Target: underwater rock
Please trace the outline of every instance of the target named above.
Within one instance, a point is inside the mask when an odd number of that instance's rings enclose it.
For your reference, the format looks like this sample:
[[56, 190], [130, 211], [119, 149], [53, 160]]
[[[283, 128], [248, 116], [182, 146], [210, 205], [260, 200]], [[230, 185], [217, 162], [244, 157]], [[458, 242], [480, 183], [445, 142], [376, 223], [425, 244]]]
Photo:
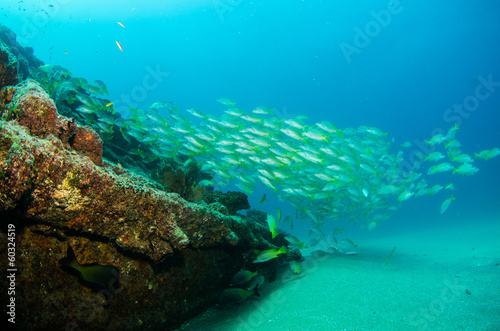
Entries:
[[12, 55], [15, 63], [15, 75], [10, 71], [5, 75], [13, 79], [15, 76], [16, 81], [9, 84], [3, 85], [2, 77], [5, 71], [0, 70], [0, 88], [9, 85], [15, 85], [20, 81], [27, 78], [31, 69], [29, 68], [36, 68], [44, 63], [33, 55], [34, 52], [32, 47], [23, 47], [17, 42], [15, 33], [6, 26], [0, 25], [0, 69], [4, 69], [3, 64], [3, 56], [2, 54], [5, 50]]
[[5, 88], [9, 91], [7, 94], [11, 96], [2, 111], [2, 119], [6, 121], [16, 120], [21, 125], [29, 129], [31, 135], [43, 138], [50, 134], [58, 135], [55, 131], [57, 117], [58, 117], [55, 105], [48, 95], [39, 84], [31, 80], [27, 80], [14, 87]]
[[6, 87], [0, 90], [0, 110], [1, 118], [6, 121], [14, 120], [22, 126], [27, 128], [32, 136], [44, 138], [51, 135], [59, 139], [61, 143], [90, 158], [95, 164], [100, 165], [102, 162], [102, 143], [99, 137], [91, 128], [78, 126], [74, 120], [58, 115], [55, 105], [43, 88], [37, 82], [28, 79], [13, 87]]
[[267, 227], [268, 226], [267, 221], [267, 219], [268, 213], [264, 211], [257, 209], [250, 209], [248, 210], [247, 211], [247, 217], [260, 224]]
[[2, 41], [0, 39], [0, 87], [16, 85], [18, 82], [18, 74], [17, 69], [19, 64], [16, 57], [10, 52], [10, 48]]
[[201, 180], [208, 179], [212, 179], [209, 175], [201, 172], [197, 163], [193, 161], [187, 161], [183, 164], [180, 164], [173, 160], [169, 159], [164, 161], [160, 169], [153, 173], [153, 177], [156, 181], [165, 186], [167, 192], [174, 193], [178, 193], [182, 198], [192, 202], [201, 201], [205, 192], [205, 187], [197, 185]]
[[72, 144], [72, 148], [77, 151], [82, 155], [89, 157], [96, 165], [100, 165], [102, 162], [102, 143], [100, 139], [98, 134], [88, 126], [83, 127], [77, 126], [73, 139]]
[[224, 205], [227, 209], [230, 215], [236, 215], [236, 212], [240, 210], [249, 209], [250, 207], [247, 196], [244, 192], [228, 191], [227, 193], [223, 193], [220, 191], [214, 191], [212, 192], [207, 192], [203, 198], [206, 203], [211, 204], [215, 202], [218, 202]]
[[[250, 248], [266, 249], [275, 247], [264, 238], [269, 237], [267, 228], [239, 216], [226, 216], [205, 206], [187, 202], [176, 193], [166, 193], [157, 182], [123, 170], [117, 171], [107, 163], [98, 166], [82, 153], [76, 153], [75, 149], [90, 146], [96, 135], [92, 130], [78, 126], [71, 120], [52, 113], [51, 104], [39, 90], [26, 88], [29, 82], [20, 87], [3, 89], [0, 96], [12, 100], [28, 100], [2, 109], [2, 114], [13, 120], [0, 122], [0, 220], [16, 225], [16, 248], [19, 253], [16, 296], [18, 316], [22, 316], [19, 326], [23, 329], [133, 329], [144, 324], [157, 329], [171, 329], [215, 304], [231, 278], [245, 263], [245, 252]], [[111, 279], [108, 287], [101, 290], [84, 285], [79, 277], [60, 268], [59, 261], [66, 257], [69, 245], [74, 252], [78, 265], [108, 266], [108, 270], [119, 270], [119, 279]], [[45, 111], [40, 115], [24, 113], [34, 104], [39, 105], [34, 111]], [[73, 135], [61, 134], [59, 123], [63, 123]], [[30, 127], [36, 117], [40, 127]], [[40, 116], [54, 125], [50, 126], [40, 120]], [[0, 248], [6, 250], [6, 241], [1, 241]], [[7, 288], [5, 277], [0, 283]], [[17, 114], [24, 114], [20, 122]], [[17, 95], [23, 90], [27, 95]], [[42, 98], [35, 102], [35, 96]]]

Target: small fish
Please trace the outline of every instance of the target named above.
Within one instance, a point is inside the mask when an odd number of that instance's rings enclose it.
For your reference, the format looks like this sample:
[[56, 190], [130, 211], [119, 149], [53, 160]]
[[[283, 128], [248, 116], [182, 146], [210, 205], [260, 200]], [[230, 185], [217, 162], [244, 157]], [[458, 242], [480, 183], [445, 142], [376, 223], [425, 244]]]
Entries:
[[435, 166], [433, 166], [429, 169], [428, 173], [429, 175], [432, 174], [444, 172], [452, 170], [454, 170], [454, 168], [450, 163], [446, 162]]
[[451, 157], [451, 161], [461, 163], [470, 163], [474, 161], [472, 157], [470, 155], [466, 154], [461, 154], [453, 157]]
[[412, 144], [408, 141], [407, 141], [402, 144], [401, 145], [402, 148], [408, 148], [412, 146]]
[[402, 202], [407, 200], [413, 196], [414, 194], [414, 192], [408, 191], [407, 190], [403, 192], [398, 196], [398, 201]]
[[[239, 117], [243, 115], [244, 113], [244, 111], [236, 108], [231, 108], [224, 111], [224, 112], [232, 116]], [[221, 99], [217, 100], [218, 101]]]
[[253, 272], [252, 272], [248, 270], [243, 270], [241, 271], [240, 271], [235, 274], [230, 282], [229, 286], [239, 286], [244, 285], [248, 283], [257, 275], [257, 271]]
[[454, 139], [445, 144], [445, 148], [449, 150], [452, 149], [460, 148], [462, 146], [460, 142], [457, 140]]
[[119, 280], [119, 269], [114, 266], [104, 266], [96, 263], [88, 264], [81, 264], [78, 262], [71, 246], [68, 244], [67, 257], [60, 259], [59, 264], [60, 268], [78, 277], [82, 284], [93, 289], [100, 289], [107, 288], [111, 283]]
[[124, 24], [118, 21], [117, 23], [124, 28], [125, 28]]
[[259, 201], [258, 203], [259, 205], [263, 203], [266, 199], [266, 194], [263, 194], [263, 195]]
[[269, 214], [266, 221], [267, 221], [269, 229], [272, 235], [272, 239], [274, 239], [277, 235], [278, 234], [276, 230], [276, 220], [274, 216]]
[[443, 187], [444, 186], [436, 184], [438, 185], [435, 185], [427, 190], [427, 195], [433, 195], [439, 192], [439, 191], [443, 189]]
[[382, 195], [394, 195], [400, 192], [401, 192], [401, 188], [393, 185], [385, 185], [379, 189], [378, 193]]
[[116, 43], [121, 52], [123, 52], [123, 49], [121, 44], [119, 43], [121, 42], [116, 41]]
[[439, 152], [434, 152], [430, 154], [425, 158], [425, 161], [438, 161], [444, 158], [445, 157], [443, 153]]
[[246, 288], [246, 290], [253, 290], [263, 285], [263, 284], [265, 280], [264, 276], [261, 275], [253, 278], [250, 283]]
[[309, 131], [306, 131], [302, 133], [302, 135], [313, 140], [320, 141], [324, 141], [329, 144], [330, 142], [330, 136], [323, 133], [319, 131], [314, 129], [310, 129]]
[[76, 110], [83, 113], [92, 114], [96, 112], [96, 109], [90, 106], [84, 105], [80, 105]]
[[443, 214], [447, 209], [453, 200], [455, 200], [455, 197], [453, 196], [449, 198], [444, 201], [441, 206], [441, 212], [439, 213]]
[[284, 223], [293, 224], [291, 220], [291, 216], [289, 215], [287, 215], [284, 219], [283, 221]]
[[251, 263], [260, 263], [268, 261], [274, 259], [278, 257], [278, 255], [287, 253], [284, 246], [283, 246], [279, 249], [271, 249], [259, 252], [257, 256], [253, 262]]
[[453, 139], [455, 136], [457, 130], [460, 129], [456, 121], [454, 125], [454, 126], [448, 130], [446, 137], [448, 139]]
[[478, 158], [482, 159], [486, 159], [486, 158], [490, 152], [490, 150], [484, 150], [478, 153], [474, 153], [475, 157], [476, 160]]
[[453, 183], [451, 183], [447, 185], [446, 184], [445, 189], [453, 190], [456, 190], [456, 188], [455, 188]]
[[490, 150], [488, 154], [485, 158], [485, 160], [487, 160], [497, 156], [500, 155], [500, 149], [498, 148], [492, 148], [494, 149]]
[[397, 247], [395, 246], [391, 251], [385, 263], [386, 267], [387, 266], [395, 251]]
[[231, 100], [224, 98], [220, 98], [216, 100], [218, 102], [222, 104], [227, 106], [234, 107], [236, 103], [231, 101]]
[[330, 247], [339, 252], [346, 255], [358, 255], [359, 251], [358, 246], [348, 239], [342, 239], [338, 242], [334, 236], [334, 238], [335, 244], [330, 246]]
[[465, 163], [456, 169], [453, 169], [453, 174], [457, 173], [462, 175], [463, 176], [468, 176], [473, 174], [480, 170], [469, 163]]
[[256, 107], [252, 112], [256, 114], [263, 114], [261, 115], [273, 114], [273, 111], [265, 107]]
[[109, 107], [113, 105], [113, 102], [110, 102], [106, 104], [105, 107]]
[[427, 140], [425, 141], [426, 145], [431, 145], [431, 146], [435, 145], [440, 144], [448, 139], [447, 138], [447, 137], [442, 134], [436, 134], [429, 140]]
[[289, 262], [291, 270], [296, 274], [301, 274], [302, 272], [301, 268], [298, 262], [294, 260]]
[[199, 118], [204, 119], [208, 118], [207, 117], [204, 113], [196, 109], [192, 108], [185, 110], [188, 112], [192, 115]]
[[307, 248], [307, 245], [303, 242], [301, 241], [296, 237], [292, 235], [289, 235], [284, 238], [292, 245], [298, 248]]
[[198, 184], [198, 186], [213, 186], [214, 184], [214, 179], [210, 180], [204, 179], [206, 180], [201, 180]]
[[377, 222], [373, 221], [371, 221], [368, 225], [368, 229], [369, 231], [373, 231], [377, 226]]

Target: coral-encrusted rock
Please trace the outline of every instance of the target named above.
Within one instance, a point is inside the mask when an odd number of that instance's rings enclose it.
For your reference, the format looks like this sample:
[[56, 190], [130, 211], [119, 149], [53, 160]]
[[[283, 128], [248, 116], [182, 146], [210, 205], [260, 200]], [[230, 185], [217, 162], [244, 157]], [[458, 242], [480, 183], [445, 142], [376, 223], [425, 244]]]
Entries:
[[10, 52], [10, 48], [0, 39], [0, 88], [11, 85], [16, 85], [18, 82], [18, 72], [17, 74], [18, 66], [18, 62], [16, 57]]
[[215, 191], [213, 192], [207, 192], [203, 198], [206, 203], [211, 204], [215, 202], [218, 202], [224, 205], [227, 209], [230, 215], [235, 215], [238, 210], [249, 209], [250, 207], [248, 200], [247, 194], [241, 192], [231, 191], [224, 193], [220, 191]]
[[41, 86], [36, 82], [32, 80], [27, 80], [13, 87], [5, 87], [0, 92], [0, 112], [2, 120], [15, 120], [21, 125], [27, 128], [32, 136], [44, 138], [51, 134], [62, 142], [64, 146], [69, 146], [83, 155], [88, 157], [97, 165], [102, 164], [102, 142], [97, 134], [89, 127], [79, 127], [74, 120], [61, 116], [57, 112], [56, 107], [53, 101]]
[[13, 90], [11, 102], [5, 105], [2, 115], [2, 119], [7, 121], [12, 120], [17, 120], [19, 124], [29, 129], [31, 135], [38, 136], [43, 138], [50, 134], [55, 134], [56, 120], [58, 116], [55, 105], [43, 88], [36, 82], [32, 80], [28, 80], [15, 87], [9, 88]]
[[[116, 174], [110, 167], [98, 167], [87, 158], [69, 149], [54, 135], [48, 135], [45, 139], [31, 136], [27, 130], [15, 121], [1, 121], [0, 126], [0, 218], [3, 222], [10, 219], [17, 220], [16, 247], [20, 257], [18, 264], [23, 271], [16, 279], [20, 291], [16, 293], [17, 311], [22, 329], [57, 329], [68, 328], [117, 330], [139, 328], [143, 324], [154, 329], [168, 329], [176, 326], [213, 305], [232, 277], [245, 263], [245, 251], [252, 247], [260, 249], [277, 248], [265, 239], [270, 234], [266, 227], [239, 216], [225, 216], [205, 206], [187, 202], [174, 193], [166, 193], [153, 181], [127, 173]], [[68, 245], [72, 246], [78, 262], [114, 266], [120, 270], [120, 282], [124, 287], [113, 292], [118, 286], [111, 287], [107, 292], [95, 293], [84, 287], [76, 277], [60, 269], [57, 262], [67, 254]], [[8, 286], [5, 276], [0, 282], [4, 289]], [[1, 241], [0, 248], [6, 252], [5, 241]]]
[[182, 198], [192, 202], [198, 201], [202, 199], [205, 191], [205, 187], [196, 185], [203, 179], [212, 179], [209, 175], [200, 171], [200, 168], [196, 162], [192, 161], [181, 165], [173, 160], [166, 160], [158, 170], [153, 174], [153, 178], [166, 187], [167, 192], [174, 193], [178, 193]]
[[77, 126], [75, 134], [73, 138], [72, 147], [82, 155], [89, 157], [96, 165], [100, 165], [102, 162], [102, 154], [103, 150], [102, 143], [99, 137], [99, 135], [88, 126], [83, 127]]
[[[19, 81], [27, 78], [29, 74], [30, 68], [35, 68], [44, 65], [42, 61], [38, 59], [33, 55], [34, 51], [32, 47], [24, 47], [19, 44], [16, 40], [16, 36], [14, 32], [8, 28], [4, 26], [0, 25], [0, 40], [6, 45], [9, 52], [15, 57], [16, 67], [16, 76]], [[16, 82], [8, 85], [14, 85], [18, 83]], [[5, 85], [0, 85], [0, 88], [4, 86]], [[2, 72], [0, 69], [0, 73]]]

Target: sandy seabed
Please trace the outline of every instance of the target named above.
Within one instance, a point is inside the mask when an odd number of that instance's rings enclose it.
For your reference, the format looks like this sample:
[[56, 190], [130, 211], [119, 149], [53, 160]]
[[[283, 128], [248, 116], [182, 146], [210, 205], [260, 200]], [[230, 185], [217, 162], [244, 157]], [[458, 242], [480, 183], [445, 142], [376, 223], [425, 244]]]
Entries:
[[[487, 222], [462, 226], [432, 228], [410, 233], [383, 236], [363, 241], [360, 245], [361, 253], [356, 256], [344, 256], [337, 253], [307, 258], [301, 264], [304, 271], [301, 278], [295, 278], [286, 270], [275, 282], [262, 286], [261, 297], [250, 297], [244, 304], [233, 309], [221, 310], [213, 308], [179, 329], [184, 331], [195, 330], [241, 331], [251, 330], [416, 330], [500, 330], [500, 219]], [[393, 247], [397, 248], [386, 266], [386, 261]]]

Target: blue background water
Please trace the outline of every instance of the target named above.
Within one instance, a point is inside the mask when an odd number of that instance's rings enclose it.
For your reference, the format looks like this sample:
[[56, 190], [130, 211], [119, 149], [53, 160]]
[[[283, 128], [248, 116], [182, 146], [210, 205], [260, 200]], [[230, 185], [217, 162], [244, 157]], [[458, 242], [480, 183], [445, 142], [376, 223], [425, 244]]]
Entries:
[[[417, 148], [415, 143], [429, 138], [440, 129], [445, 131], [452, 126], [452, 118], [445, 116], [447, 110], [474, 95], [480, 76], [500, 83], [500, 1], [372, 1], [368, 2], [275, 0], [271, 1], [78, 1], [63, 0], [43, 1], [5, 1], [0, 1], [2, 23], [12, 28], [23, 45], [35, 47], [35, 55], [47, 63], [59, 64], [90, 80], [101, 79], [107, 84], [111, 99], [124, 110], [128, 108], [121, 96], [133, 94], [131, 106], [147, 109], [154, 101], [171, 100], [182, 109], [194, 107], [211, 114], [220, 115], [225, 108], [214, 100], [223, 97], [236, 101], [238, 107], [250, 110], [257, 106], [273, 107], [278, 116], [287, 117], [308, 114], [308, 124], [326, 120], [341, 128], [364, 125], [377, 127], [388, 133], [396, 147], [407, 140], [413, 143], [410, 151]], [[444, 215], [439, 216], [440, 204], [451, 194], [442, 192], [435, 196], [409, 200], [395, 217], [381, 228], [411, 228], [442, 222], [468, 222], [486, 217], [500, 218], [500, 157], [486, 162], [478, 160], [475, 164], [480, 170], [476, 175], [464, 178], [445, 174], [431, 176], [429, 184], [454, 182], [458, 190], [454, 192], [457, 200]], [[474, 112], [464, 112], [467, 117], [451, 113], [461, 126], [457, 136], [467, 154], [500, 146], [500, 86], [496, 86]], [[358, 30], [368, 31], [368, 36], [355, 54], [347, 55], [341, 49], [348, 44], [355, 47]], [[149, 73], [159, 69], [163, 74], [154, 88], [144, 91], [144, 79], [151, 84]], [[272, 199], [261, 206], [271, 212], [276, 208]], [[261, 196], [262, 188], [250, 198], [254, 206]], [[124, 51], [119, 50], [114, 41], [120, 41]], [[390, 19], [383, 15], [391, 7]], [[381, 24], [375, 17], [386, 18]]]

